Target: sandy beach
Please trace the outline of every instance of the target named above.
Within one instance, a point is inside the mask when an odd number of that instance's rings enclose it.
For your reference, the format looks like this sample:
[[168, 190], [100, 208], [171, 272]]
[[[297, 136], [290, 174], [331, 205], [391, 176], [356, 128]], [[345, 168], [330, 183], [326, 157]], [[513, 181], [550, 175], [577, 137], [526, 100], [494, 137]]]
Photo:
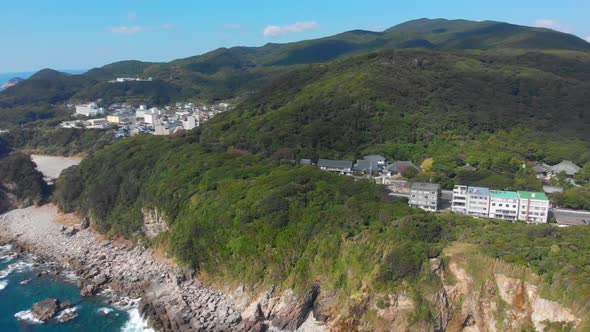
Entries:
[[54, 179], [58, 178], [60, 174], [63, 170], [72, 166], [77, 165], [84, 159], [80, 157], [69, 157], [55, 156], [43, 155], [31, 154], [31, 160], [37, 164], [37, 169], [43, 173], [47, 178]]

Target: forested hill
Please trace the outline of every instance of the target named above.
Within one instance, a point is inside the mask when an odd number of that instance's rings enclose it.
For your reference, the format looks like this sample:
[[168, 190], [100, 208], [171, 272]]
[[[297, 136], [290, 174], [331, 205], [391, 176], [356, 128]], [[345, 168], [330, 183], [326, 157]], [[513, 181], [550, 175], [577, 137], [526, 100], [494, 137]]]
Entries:
[[[268, 44], [261, 47], [243, 47], [223, 48], [201, 55], [164, 63], [151, 63], [136, 61], [124, 61], [93, 69], [83, 75], [54, 75], [54, 80], [39, 80], [34, 78], [0, 93], [0, 108], [6, 109], [28, 103], [43, 103], [52, 104], [68, 100], [84, 101], [102, 98], [107, 102], [129, 100], [160, 104], [190, 98], [218, 100], [242, 96], [259, 89], [271, 79], [306, 64], [325, 62], [379, 50], [413, 48], [456, 50], [461, 49], [506, 49], [569, 50], [590, 51], [590, 44], [575, 36], [550, 30], [490, 21], [476, 22], [463, 20], [421, 19], [400, 24], [382, 32], [355, 30], [324, 38], [284, 44]], [[109, 79], [123, 76], [154, 77], [154, 82], [133, 82], [113, 85], [106, 83]]]
[[282, 159], [291, 156], [339, 156], [357, 154], [372, 146], [387, 144], [429, 142], [443, 134], [470, 135], [518, 127], [544, 133], [545, 140], [571, 138], [589, 139], [590, 114], [587, 110], [590, 98], [586, 92], [590, 87], [590, 54], [583, 52], [549, 52], [504, 50], [468, 51], [392, 50], [360, 56], [328, 64], [312, 65], [281, 77], [264, 90], [248, 99], [236, 111], [218, 116], [203, 129], [202, 141], [209, 143], [219, 143], [268, 155], [279, 154]]

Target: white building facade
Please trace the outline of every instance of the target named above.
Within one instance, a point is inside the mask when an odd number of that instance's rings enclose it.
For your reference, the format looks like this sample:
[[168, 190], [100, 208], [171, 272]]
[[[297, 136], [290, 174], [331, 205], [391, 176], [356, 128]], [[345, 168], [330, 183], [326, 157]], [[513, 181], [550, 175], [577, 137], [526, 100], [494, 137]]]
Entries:
[[468, 187], [467, 192], [467, 214], [475, 217], [482, 218], [489, 218], [490, 195], [490, 191], [488, 188], [478, 187]]
[[460, 185], [456, 185], [453, 190], [452, 209], [453, 212], [461, 214], [467, 214], [467, 194], [468, 186]]
[[489, 216], [490, 218], [501, 219], [505, 220], [514, 221], [518, 220], [519, 202], [519, 195], [515, 192], [506, 191], [490, 190], [490, 209]]

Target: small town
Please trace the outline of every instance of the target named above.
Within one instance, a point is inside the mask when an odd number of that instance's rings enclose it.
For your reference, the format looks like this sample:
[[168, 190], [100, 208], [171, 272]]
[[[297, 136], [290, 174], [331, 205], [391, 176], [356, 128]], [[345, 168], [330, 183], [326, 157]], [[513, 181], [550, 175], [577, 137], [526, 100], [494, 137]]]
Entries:
[[[523, 221], [529, 223], [544, 223], [553, 222], [563, 226], [590, 224], [590, 211], [560, 209], [553, 206], [547, 194], [562, 192], [564, 188], [547, 185], [543, 185], [544, 192], [518, 191], [507, 191], [482, 187], [459, 185], [454, 186], [453, 190], [443, 190], [438, 183], [412, 182], [404, 180], [406, 172], [409, 168], [416, 172], [421, 172], [421, 167], [409, 161], [396, 161], [389, 164], [386, 157], [379, 155], [369, 155], [356, 161], [319, 159], [316, 165], [309, 159], [302, 159], [298, 162], [303, 165], [314, 165], [322, 170], [346, 176], [368, 177], [381, 184], [386, 185], [392, 196], [407, 198], [409, 206], [429, 212], [438, 212], [451, 211], [455, 213], [483, 219], [500, 219], [510, 221]], [[573, 176], [579, 172], [581, 168], [570, 161], [565, 160], [553, 166], [545, 164], [535, 165], [533, 169], [539, 179], [546, 183], [552, 178], [564, 174], [568, 182], [574, 184]], [[475, 170], [470, 165], [465, 167]]]
[[93, 102], [88, 104], [68, 105], [68, 107], [75, 109], [74, 120], [60, 122], [60, 128], [85, 129], [117, 129], [116, 137], [121, 138], [139, 134], [170, 135], [181, 130], [190, 130], [198, 127], [220, 113], [230, 110], [232, 105], [225, 103], [220, 103], [212, 105], [189, 103], [177, 103], [159, 108], [155, 107], [149, 108], [145, 105], [134, 106], [124, 103], [111, 104], [108, 108], [99, 107], [97, 103]]

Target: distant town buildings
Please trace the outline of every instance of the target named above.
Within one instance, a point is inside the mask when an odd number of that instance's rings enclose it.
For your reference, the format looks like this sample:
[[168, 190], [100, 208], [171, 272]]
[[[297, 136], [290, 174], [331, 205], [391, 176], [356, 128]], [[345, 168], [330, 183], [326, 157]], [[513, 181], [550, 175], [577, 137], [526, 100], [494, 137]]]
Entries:
[[441, 189], [439, 184], [429, 183], [416, 182], [411, 184], [411, 188], [409, 200], [409, 206], [422, 209], [426, 211], [434, 212], [438, 210], [441, 193]]
[[122, 78], [117, 78], [113, 80], [110, 80], [109, 83], [114, 83], [133, 82], [150, 82], [154, 80], [150, 77], [145, 79], [143, 78], [136, 78], [124, 77], [120, 77]]
[[219, 114], [232, 108], [228, 103], [221, 103], [217, 105], [208, 105], [189, 103], [178, 103], [158, 108], [154, 107], [148, 108], [145, 104], [137, 107], [123, 103], [111, 104], [106, 111], [95, 103], [69, 106], [76, 108], [76, 114], [88, 117], [107, 116], [103, 118], [97, 119], [65, 121], [59, 125], [63, 128], [77, 128], [96, 129], [117, 128], [117, 137], [123, 137], [141, 134], [169, 135], [181, 130], [191, 130]]

